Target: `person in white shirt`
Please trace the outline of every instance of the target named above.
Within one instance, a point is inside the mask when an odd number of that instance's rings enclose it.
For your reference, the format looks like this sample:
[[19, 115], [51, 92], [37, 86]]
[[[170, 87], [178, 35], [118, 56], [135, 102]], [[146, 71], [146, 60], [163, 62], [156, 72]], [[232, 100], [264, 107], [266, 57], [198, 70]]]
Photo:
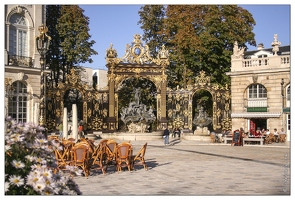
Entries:
[[281, 128], [281, 130], [280, 134], [285, 134], [284, 128]]

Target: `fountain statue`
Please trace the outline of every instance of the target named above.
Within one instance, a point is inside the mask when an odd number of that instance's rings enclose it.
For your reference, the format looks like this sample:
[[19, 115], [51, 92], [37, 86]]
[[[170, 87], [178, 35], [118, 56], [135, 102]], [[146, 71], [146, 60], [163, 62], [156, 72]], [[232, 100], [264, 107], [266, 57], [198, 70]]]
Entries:
[[208, 117], [206, 111], [205, 113], [204, 108], [202, 105], [199, 110], [199, 113], [197, 117], [196, 115], [193, 121], [193, 125], [194, 123], [197, 127], [197, 128], [194, 132], [194, 134], [199, 135], [209, 135], [210, 133], [207, 126], [212, 123], [212, 118]]
[[140, 103], [140, 99], [141, 95], [140, 92], [140, 88], [136, 88], [134, 91], [134, 97], [135, 101], [130, 102], [128, 107], [123, 107], [122, 110], [121, 115], [121, 119], [128, 128], [128, 131], [133, 133], [136, 132], [140, 132], [142, 133], [146, 131], [152, 123], [156, 120], [156, 116], [154, 114], [151, 105], [148, 111], [145, 104]]

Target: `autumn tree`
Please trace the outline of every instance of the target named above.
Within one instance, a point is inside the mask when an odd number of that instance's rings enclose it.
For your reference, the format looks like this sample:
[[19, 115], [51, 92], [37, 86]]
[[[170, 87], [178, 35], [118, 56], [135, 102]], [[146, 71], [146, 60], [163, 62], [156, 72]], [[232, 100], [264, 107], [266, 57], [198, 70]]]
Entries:
[[[212, 81], [222, 85], [230, 84], [230, 79], [224, 73], [230, 71], [231, 57], [234, 43], [236, 40], [241, 47], [246, 47], [246, 43], [256, 46], [253, 30], [255, 22], [251, 14], [247, 10], [235, 5], [169, 5], [165, 7], [165, 16], [161, 15], [160, 22], [156, 22], [155, 17], [149, 16], [154, 14], [153, 10], [158, 9], [162, 6], [152, 5], [145, 5], [139, 10], [141, 28], [145, 31], [143, 37], [148, 43], [154, 40], [162, 44], [165, 44], [169, 50], [170, 54], [171, 63], [169, 67], [169, 72], [173, 77], [167, 80], [170, 87], [174, 87], [178, 85], [185, 87], [188, 81], [194, 81], [194, 77], [198, 75], [201, 70], [203, 70], [212, 77]], [[146, 33], [154, 33], [148, 35]], [[156, 46], [154, 43], [152, 46]]]
[[157, 53], [157, 51], [164, 43], [164, 35], [159, 34], [162, 29], [163, 31], [163, 26], [165, 14], [165, 9], [164, 5], [148, 5], [141, 7], [141, 10], [139, 11], [140, 19], [138, 23], [139, 24], [141, 24], [141, 28], [142, 28], [144, 33], [142, 38], [149, 46], [151, 55], [155, 57], [156, 57]]
[[97, 52], [91, 47], [95, 44], [95, 40], [90, 40], [91, 37], [89, 33], [89, 18], [83, 14], [84, 10], [77, 5], [48, 5], [46, 14], [47, 24], [49, 30], [48, 35], [52, 36], [52, 43], [50, 47], [47, 58], [46, 62], [50, 69], [52, 69], [51, 80], [57, 85], [59, 81], [65, 82], [65, 75], [70, 72], [70, 69], [74, 68], [81, 71], [83, 69], [80, 66], [81, 63], [85, 63], [87, 62], [92, 63], [93, 61], [91, 58], [92, 55], [97, 55]]

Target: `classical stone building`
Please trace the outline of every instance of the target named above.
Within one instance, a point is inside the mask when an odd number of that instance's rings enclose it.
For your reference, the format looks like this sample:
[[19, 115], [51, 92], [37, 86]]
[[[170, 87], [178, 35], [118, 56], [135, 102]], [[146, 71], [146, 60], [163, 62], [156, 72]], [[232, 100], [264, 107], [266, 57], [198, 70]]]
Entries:
[[243, 127], [246, 131], [253, 132], [257, 129], [269, 129], [272, 133], [276, 127], [279, 133], [282, 127], [287, 134], [287, 141], [290, 141], [290, 77], [290, 46], [281, 46], [277, 36], [275, 33], [273, 42], [271, 44], [272, 48], [264, 48], [263, 44], [259, 44], [257, 50], [244, 52], [244, 49], [238, 47], [237, 43], [234, 44], [233, 54], [231, 60], [231, 72], [226, 73], [231, 77], [231, 107], [232, 129]]
[[[38, 123], [38, 114], [40, 98], [40, 75], [41, 73], [40, 56], [36, 48], [36, 38], [40, 33], [37, 28], [45, 23], [45, 5], [5, 5], [5, 34], [4, 55], [5, 77], [5, 114], [8, 114], [20, 122], [33, 122]], [[45, 75], [46, 74], [51, 72], [48, 70], [44, 70]]]
[[[5, 115], [11, 116], [19, 122], [33, 122], [37, 124], [39, 123], [40, 98], [41, 92], [41, 73], [40, 55], [36, 47], [36, 37], [40, 36], [39, 28], [42, 24], [46, 25], [46, 5], [41, 5], [37, 4], [31, 5], [5, 5], [5, 28], [4, 33], [5, 37], [4, 48], [5, 87]], [[107, 70], [94, 70], [86, 67], [84, 73], [80, 75], [82, 81], [88, 82], [88, 84], [98, 88], [104, 88], [107, 84]], [[46, 69], [43, 71], [45, 75], [50, 73], [50, 70]]]

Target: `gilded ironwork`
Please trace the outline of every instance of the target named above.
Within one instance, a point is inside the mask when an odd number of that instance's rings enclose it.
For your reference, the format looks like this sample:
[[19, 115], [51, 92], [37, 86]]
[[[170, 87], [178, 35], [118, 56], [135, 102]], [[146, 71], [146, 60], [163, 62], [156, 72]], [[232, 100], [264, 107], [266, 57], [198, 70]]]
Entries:
[[174, 126], [179, 126], [189, 132], [193, 132], [193, 100], [194, 94], [200, 90], [207, 90], [212, 96], [212, 124], [215, 131], [221, 130], [223, 128], [227, 129], [231, 127], [230, 110], [230, 92], [228, 85], [222, 86], [215, 84], [211, 84], [209, 75], [208, 77], [203, 70], [195, 79], [195, 83], [187, 85], [185, 89], [177, 87], [176, 89], [167, 88], [166, 81], [167, 81], [166, 68], [169, 61], [168, 56], [168, 52], [163, 45], [156, 58], [151, 58], [147, 55], [149, 50], [147, 46], [142, 44], [137, 34], [132, 44], [127, 48], [129, 53], [121, 59], [117, 57], [116, 50], [111, 46], [107, 51], [106, 60], [108, 69], [108, 84], [105, 88], [98, 90], [91, 88], [85, 83], [82, 82], [79, 74], [73, 70], [67, 75], [67, 79], [65, 83], [60, 83], [57, 87], [49, 88], [48, 92], [53, 110], [48, 115], [48, 120], [52, 121], [61, 119], [63, 110], [63, 104], [65, 92], [70, 89], [76, 89], [80, 91], [82, 96], [83, 110], [83, 120], [87, 125], [87, 130], [99, 130], [105, 132], [117, 132], [119, 116], [118, 105], [119, 98], [117, 93], [121, 86], [124, 80], [134, 77], [139, 78], [144, 78], [150, 80], [156, 87], [157, 94], [156, 97], [157, 108], [156, 112], [157, 122], [157, 129], [160, 130], [165, 124], [172, 128]]
[[107, 122], [108, 130], [115, 130], [118, 126], [119, 115], [118, 106], [118, 97], [116, 96], [121, 87], [124, 80], [134, 77], [135, 78], [142, 79], [142, 78], [150, 80], [156, 87], [157, 93], [157, 116], [158, 122], [160, 122], [157, 126], [160, 130], [162, 122], [166, 124], [166, 108], [164, 104], [166, 101], [166, 80], [167, 82], [166, 68], [169, 63], [169, 55], [167, 50], [164, 45], [160, 49], [156, 58], [151, 58], [150, 51], [148, 45], [144, 45], [141, 40], [141, 36], [135, 33], [134, 38], [132, 43], [126, 45], [125, 55], [121, 58], [118, 58], [112, 45], [107, 51], [106, 56], [106, 61], [108, 69], [108, 75], [109, 113]]
[[193, 100], [194, 94], [200, 90], [205, 90], [211, 93], [213, 103], [212, 108], [212, 124], [214, 131], [221, 131], [222, 128], [228, 129], [231, 125], [230, 114], [230, 92], [227, 84], [225, 87], [215, 84], [211, 84], [210, 77], [206, 75], [204, 71], [201, 71], [199, 75], [195, 77], [195, 83], [192, 85], [187, 85], [186, 89], [181, 88], [181, 89], [177, 86], [176, 90], [167, 89], [167, 93], [168, 99], [167, 103], [168, 117], [168, 123], [176, 124], [181, 121], [183, 124], [183, 128], [189, 132], [193, 132], [193, 106], [192, 102]]
[[[86, 131], [103, 131], [103, 123], [106, 123], [108, 113], [108, 109], [106, 109], [108, 106], [108, 95], [107, 91], [103, 89], [99, 90], [94, 89], [89, 87], [87, 83], [81, 81], [81, 75], [75, 69], [71, 69], [69, 74], [66, 75], [66, 79], [65, 83], [59, 83], [57, 87], [49, 87], [47, 91], [48, 95], [48, 104], [51, 105], [52, 109], [47, 111], [48, 120], [57, 122], [62, 120], [63, 118], [64, 103], [66, 91], [71, 89], [78, 90], [81, 95], [82, 107], [79, 109], [82, 109], [82, 119], [85, 124]], [[56, 128], [52, 124], [48, 124], [48, 129], [52, 130]]]

